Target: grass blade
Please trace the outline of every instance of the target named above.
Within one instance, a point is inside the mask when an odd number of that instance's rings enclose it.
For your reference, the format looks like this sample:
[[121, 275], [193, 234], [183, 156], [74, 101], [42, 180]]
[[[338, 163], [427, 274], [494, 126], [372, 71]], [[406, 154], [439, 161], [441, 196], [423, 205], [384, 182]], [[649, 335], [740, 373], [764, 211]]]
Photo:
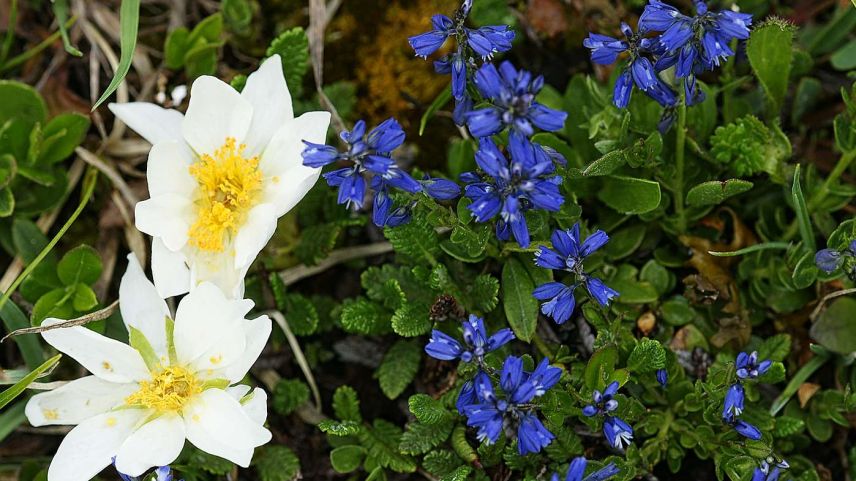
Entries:
[[38, 378], [40, 374], [54, 367], [59, 361], [62, 355], [58, 354], [46, 361], [41, 365], [14, 385], [0, 393], [0, 409], [2, 409], [23, 392], [28, 386]]
[[3, 411], [0, 415], [0, 443], [19, 426], [26, 420], [25, 411], [26, 402], [22, 401]]
[[53, 10], [57, 20], [64, 47], [68, 54], [78, 57], [82, 57], [82, 52], [71, 44], [68, 33], [68, 29], [65, 25], [68, 19], [68, 0], [53, 0]]
[[800, 185], [800, 167], [798, 164], [796, 167], [792, 189], [792, 195], [800, 233], [803, 244], [810, 252], [816, 252], [817, 249], [809, 215], [805, 200]]
[[816, 371], [825, 364], [829, 357], [828, 353], [825, 355], [816, 355], [799, 369], [779, 396], [774, 401], [769, 411], [771, 416], [775, 416], [788, 402], [792, 396], [796, 393], [801, 385]]
[[127, 74], [130, 68], [136, 44], [139, 22], [139, 16], [140, 0], [122, 0], [120, 14], [120, 41], [121, 51], [120, 60], [112, 80], [104, 92], [92, 108], [93, 111], [108, 98], [119, 86]]
[[[17, 336], [14, 340], [21, 352], [28, 369], [34, 369], [44, 361], [44, 357], [40, 343], [37, 336]], [[31, 325], [29, 320], [25, 314], [21, 311], [15, 303], [11, 302], [6, 302], [0, 309], [0, 318], [8, 331], [13, 332], [19, 329], [29, 328]]]
[[419, 135], [422, 135], [429, 120], [433, 117], [435, 113], [448, 103], [452, 97], [451, 88], [444, 88], [430, 105], [423, 115], [420, 121]]

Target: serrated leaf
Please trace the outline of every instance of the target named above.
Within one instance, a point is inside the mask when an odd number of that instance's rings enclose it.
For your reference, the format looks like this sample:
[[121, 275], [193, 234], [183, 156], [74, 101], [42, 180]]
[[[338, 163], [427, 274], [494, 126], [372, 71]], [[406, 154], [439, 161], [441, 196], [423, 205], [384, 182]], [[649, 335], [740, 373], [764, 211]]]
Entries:
[[261, 481], [292, 481], [301, 477], [300, 472], [301, 467], [299, 459], [292, 450], [285, 446], [272, 444], [258, 448], [253, 463]]
[[308, 401], [310, 393], [307, 385], [303, 382], [297, 379], [281, 379], [274, 388], [272, 407], [279, 415], [288, 415], [304, 403]]
[[664, 368], [666, 360], [665, 351], [660, 342], [646, 338], [642, 338], [636, 345], [630, 355], [627, 362], [627, 368], [632, 371], [641, 373], [650, 372]]
[[307, 35], [302, 27], [294, 27], [279, 34], [271, 43], [266, 52], [266, 56], [280, 55], [286, 82], [292, 97], [298, 97], [302, 94], [303, 85], [302, 80], [309, 67], [309, 45]]
[[401, 430], [392, 423], [376, 418], [371, 428], [362, 430], [359, 434], [361, 445], [366, 448], [370, 456], [381, 466], [400, 473], [409, 473], [416, 471], [416, 464], [412, 458], [399, 452], [398, 447], [401, 436]]
[[353, 421], [337, 421], [327, 419], [329, 420], [322, 420], [318, 425], [319, 430], [323, 432], [331, 435], [340, 437], [354, 435], [361, 431], [361, 425]]
[[500, 284], [497, 279], [489, 274], [482, 274], [476, 277], [468, 290], [464, 300], [467, 305], [473, 310], [485, 313], [492, 311], [497, 306]]
[[436, 233], [432, 227], [426, 223], [419, 223], [415, 221], [398, 227], [384, 229], [384, 234], [393, 246], [396, 253], [410, 257], [413, 261], [424, 262], [432, 264], [436, 264], [436, 257], [440, 252], [439, 241]]
[[413, 303], [408, 303], [403, 305], [395, 311], [391, 319], [392, 330], [397, 334], [404, 337], [413, 337], [425, 334], [431, 330], [432, 323], [428, 315], [428, 308], [424, 305]]
[[336, 417], [344, 421], [352, 421], [357, 423], [362, 422], [359, 399], [355, 390], [349, 386], [344, 385], [337, 388], [333, 396], [332, 404]]
[[415, 341], [399, 340], [390, 347], [376, 373], [381, 389], [386, 396], [391, 399], [397, 398], [413, 380], [418, 370], [422, 352], [419, 344]]
[[408, 400], [408, 406], [410, 411], [416, 418], [420, 422], [426, 424], [435, 424], [451, 417], [450, 412], [443, 406], [442, 402], [431, 397], [425, 394], [414, 394]]
[[381, 305], [364, 298], [358, 298], [346, 301], [343, 305], [341, 315], [341, 322], [343, 329], [347, 332], [368, 335], [379, 335], [389, 332], [391, 328], [391, 313]]
[[435, 450], [427, 454], [423, 460], [423, 466], [426, 471], [436, 476], [443, 476], [456, 470], [464, 462], [461, 458], [453, 452], [449, 450], [444, 450]]
[[402, 453], [413, 455], [423, 454], [428, 452], [445, 441], [449, 436], [453, 428], [454, 424], [453, 420], [448, 416], [446, 419], [438, 423], [432, 424], [425, 424], [417, 421], [408, 424], [406, 429], [401, 438], [399, 448]]

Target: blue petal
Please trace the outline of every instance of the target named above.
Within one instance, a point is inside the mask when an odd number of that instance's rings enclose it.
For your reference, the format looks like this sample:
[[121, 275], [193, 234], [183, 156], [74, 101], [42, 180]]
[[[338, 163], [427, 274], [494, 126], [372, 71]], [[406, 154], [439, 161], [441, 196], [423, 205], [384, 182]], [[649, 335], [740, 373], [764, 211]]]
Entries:
[[302, 152], [301, 155], [303, 159], [303, 165], [315, 168], [324, 166], [337, 160], [339, 154], [338, 150], [330, 146], [322, 144], [317, 144], [306, 141], [302, 141], [306, 146]]
[[531, 413], [526, 413], [521, 418], [518, 430], [518, 452], [522, 455], [539, 452], [545, 447], [549, 445], [555, 437], [551, 432], [547, 430], [536, 416]]
[[460, 196], [461, 192], [460, 186], [453, 181], [441, 178], [432, 178], [422, 182], [425, 192], [434, 199], [446, 201], [448, 200], [452, 200]]
[[388, 153], [400, 146], [403, 142], [405, 138], [405, 133], [399, 123], [393, 118], [389, 118], [380, 124], [368, 134], [366, 141], [371, 147], [379, 153]]
[[585, 280], [586, 287], [591, 296], [602, 306], [608, 306], [611, 300], [619, 295], [619, 293], [605, 285], [599, 278], [590, 277]]
[[582, 457], [577, 457], [570, 462], [566, 476], [565, 481], [582, 481], [585, 471], [587, 464], [586, 458], [581, 456]]
[[614, 87], [613, 100], [614, 105], [619, 108], [626, 108], [630, 100], [633, 85], [632, 81], [632, 77], [629, 69], [624, 69], [617, 79]]
[[502, 117], [500, 112], [494, 107], [486, 107], [468, 112], [465, 117], [467, 125], [472, 135], [478, 138], [488, 137], [497, 133], [502, 129]]
[[428, 343], [425, 347], [425, 352], [432, 357], [441, 360], [453, 360], [458, 358], [463, 351], [463, 348], [457, 340], [446, 334], [441, 331], [434, 329]]
[[580, 251], [580, 257], [586, 257], [598, 250], [610, 240], [608, 236], [603, 230], [598, 230], [591, 235], [588, 236], [582, 244]]
[[756, 440], [761, 440], [761, 434], [760, 430], [756, 427], [742, 420], [738, 420], [734, 425], [734, 429], [741, 435], [749, 439]]
[[[564, 269], [565, 265], [565, 257], [545, 246], [539, 246], [539, 250], [535, 252], [535, 264], [539, 267], [556, 270]], [[556, 246], [555, 241], [553, 246]]]

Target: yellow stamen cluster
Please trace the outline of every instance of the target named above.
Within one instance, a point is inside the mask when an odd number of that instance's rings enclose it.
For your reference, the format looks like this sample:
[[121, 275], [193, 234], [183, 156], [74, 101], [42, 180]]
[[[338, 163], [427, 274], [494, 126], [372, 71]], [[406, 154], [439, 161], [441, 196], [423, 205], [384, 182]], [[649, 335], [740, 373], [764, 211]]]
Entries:
[[126, 405], [154, 409], [159, 412], [172, 412], [180, 410], [190, 398], [201, 392], [201, 385], [192, 372], [180, 366], [170, 366], [156, 373], [150, 381], [141, 381], [139, 390], [125, 399]]
[[196, 204], [197, 218], [189, 231], [189, 243], [202, 250], [212, 252], [223, 252], [226, 236], [233, 236], [244, 221], [248, 212], [257, 201], [262, 187], [262, 175], [258, 168], [259, 160], [258, 156], [247, 158], [242, 155], [246, 146], [242, 144], [238, 145], [234, 138], [228, 137], [223, 145], [211, 155], [205, 153], [188, 169], [198, 184]]

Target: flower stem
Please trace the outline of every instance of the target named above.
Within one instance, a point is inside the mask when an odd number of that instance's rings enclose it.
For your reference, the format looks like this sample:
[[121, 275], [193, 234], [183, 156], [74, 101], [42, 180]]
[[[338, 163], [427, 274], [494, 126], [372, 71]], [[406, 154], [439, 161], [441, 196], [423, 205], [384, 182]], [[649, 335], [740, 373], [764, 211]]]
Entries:
[[686, 219], [684, 201], [684, 181], [685, 159], [686, 131], [686, 100], [684, 90], [681, 88], [681, 97], [678, 109], [677, 125], [676, 129], [675, 174], [673, 189], [678, 232], [683, 233], [686, 229]]

